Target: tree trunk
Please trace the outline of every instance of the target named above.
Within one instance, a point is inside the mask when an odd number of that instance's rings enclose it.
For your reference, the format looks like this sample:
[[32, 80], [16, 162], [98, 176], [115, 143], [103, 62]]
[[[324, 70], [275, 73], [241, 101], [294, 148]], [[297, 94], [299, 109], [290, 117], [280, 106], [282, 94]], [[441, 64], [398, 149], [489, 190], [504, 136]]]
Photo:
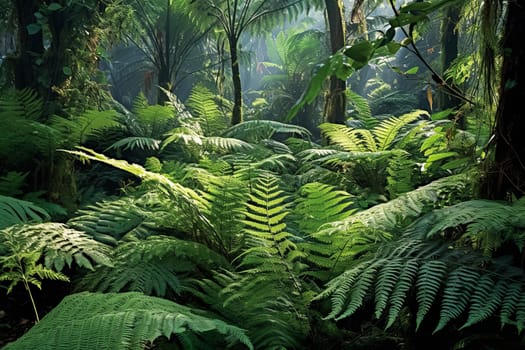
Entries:
[[[324, 112], [326, 121], [332, 123], [344, 124], [346, 121], [346, 82], [334, 76], [330, 77], [330, 88], [325, 100], [325, 110]], [[343, 4], [342, 0], [325, 0], [328, 21], [330, 32], [330, 37], [332, 53], [335, 53], [345, 45], [345, 22], [343, 12]]]
[[40, 6], [40, 1], [36, 0], [18, 0], [15, 2], [16, 10], [16, 14], [18, 22], [18, 30], [17, 47], [18, 55], [15, 59], [14, 69], [15, 89], [31, 88], [41, 92], [41, 88], [38, 83], [38, 75], [37, 68], [34, 62], [37, 56], [42, 57], [44, 51], [42, 30], [32, 35], [28, 34], [27, 26], [37, 21], [34, 15], [38, 10]]
[[[441, 65], [443, 74], [450, 67], [452, 63], [458, 56], [458, 34], [456, 30], [456, 26], [459, 20], [460, 10], [460, 6], [452, 6], [445, 8], [441, 31]], [[460, 105], [461, 100], [442, 89], [439, 91], [438, 98], [438, 107], [442, 110], [450, 108], [456, 108]], [[460, 129], [466, 129], [465, 118], [461, 118], [458, 122]], [[450, 78], [447, 82], [452, 87], [453, 83]]]
[[520, 199], [525, 193], [525, 138], [523, 134], [525, 127], [525, 119], [523, 115], [523, 101], [525, 101], [525, 47], [522, 43], [525, 33], [525, 1], [509, 1], [507, 10], [508, 16], [505, 27], [505, 33], [502, 44], [504, 54], [501, 73], [501, 80], [499, 100], [496, 116], [495, 133], [495, 159], [494, 166], [488, 175], [486, 187], [484, 191], [488, 198], [497, 199], [511, 199], [513, 195]]
[[[169, 69], [166, 65], [162, 65], [158, 74], [158, 83], [159, 87], [160, 87], [167, 90], [170, 90], [171, 81], [170, 76]], [[157, 104], [162, 105], [163, 105], [169, 100], [168, 97], [165, 92], [160, 89], [161, 88], [158, 89], [157, 100]]]
[[231, 64], [234, 94], [234, 104], [232, 114], [231, 124], [234, 125], [241, 123], [243, 121], [242, 106], [242, 90], [240, 74], [240, 70], [238, 58], [237, 45], [237, 40], [231, 37], [229, 41], [230, 47]]

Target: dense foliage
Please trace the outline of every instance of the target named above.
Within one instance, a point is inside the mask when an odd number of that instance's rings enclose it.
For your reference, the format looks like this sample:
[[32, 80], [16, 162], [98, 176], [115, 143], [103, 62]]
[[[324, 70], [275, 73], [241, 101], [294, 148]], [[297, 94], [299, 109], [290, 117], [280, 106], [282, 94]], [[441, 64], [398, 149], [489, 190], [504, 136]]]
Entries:
[[[523, 255], [525, 240], [525, 199], [509, 189], [506, 200], [489, 200], [482, 195], [491, 158], [493, 112], [471, 81], [492, 77], [468, 71], [481, 60], [477, 51], [465, 50], [441, 78], [418, 44], [435, 29], [429, 17], [456, 4], [468, 20], [456, 24], [463, 32], [467, 22], [482, 26], [473, 13], [477, 1], [416, 1], [396, 7], [393, 1], [353, 4], [352, 19], [365, 10], [393, 11], [386, 23], [381, 15], [359, 24], [360, 37], [347, 37], [349, 45], [326, 58], [326, 35], [320, 29], [306, 29], [299, 16], [322, 6], [322, 1], [278, 1], [273, 9], [270, 1], [191, 1], [186, 13], [183, 1], [156, 1], [145, 7], [140, 1], [105, 1], [94, 18], [77, 15], [99, 29], [126, 17], [122, 28], [143, 28], [134, 35], [111, 35], [106, 44], [120, 42], [113, 55], [130, 43], [155, 65], [159, 88], [154, 105], [142, 80], [142, 94], [117, 102], [102, 85], [97, 107], [91, 94], [80, 104], [78, 91], [92, 92], [73, 78], [69, 82], [76, 98], [50, 97], [38, 85], [16, 90], [6, 77], [0, 107], [3, 129], [0, 139], [0, 293], [6, 302], [0, 303], [0, 331], [7, 333], [4, 349], [345, 349], [421, 349], [431, 343], [442, 349], [520, 349], [525, 321], [525, 277]], [[245, 92], [251, 106], [244, 108], [237, 91], [224, 91], [225, 74], [240, 75], [238, 53], [244, 28], [258, 34], [284, 20], [287, 13], [297, 26], [294, 30], [269, 34], [258, 42], [268, 50], [254, 74], [270, 73], [261, 78], [261, 90]], [[390, 69], [401, 78], [417, 75], [418, 68], [397, 68], [394, 62], [404, 46], [430, 70], [435, 84], [425, 81], [423, 104], [398, 96], [384, 70]], [[350, 83], [346, 95], [348, 106], [345, 124], [321, 123], [320, 94], [331, 74]], [[29, 30], [45, 37], [56, 11], [82, 11], [80, 1], [39, 3], [43, 18]], [[178, 80], [191, 54], [212, 53], [200, 62], [208, 71], [199, 73], [183, 102], [176, 94], [183, 85]], [[440, 87], [457, 97], [457, 106], [434, 107], [434, 90]], [[19, 313], [36, 324], [22, 335], [11, 320]], [[229, 73], [223, 64], [227, 43], [234, 68]], [[111, 79], [116, 79], [116, 58], [106, 57]], [[172, 19], [179, 17], [185, 26], [172, 28]], [[66, 58], [79, 64], [87, 53]], [[200, 5], [211, 9], [205, 17]], [[88, 74], [80, 69], [69, 74]]]

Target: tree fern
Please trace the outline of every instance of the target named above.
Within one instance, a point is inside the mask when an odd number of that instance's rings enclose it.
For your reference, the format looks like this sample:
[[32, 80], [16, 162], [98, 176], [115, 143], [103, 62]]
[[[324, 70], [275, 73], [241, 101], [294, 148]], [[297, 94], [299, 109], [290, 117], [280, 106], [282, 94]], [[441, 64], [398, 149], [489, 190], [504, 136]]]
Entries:
[[47, 349], [66, 349], [135, 350], [142, 349], [148, 344], [163, 336], [169, 339], [174, 334], [181, 338], [184, 343], [194, 346], [203, 342], [198, 339], [205, 336], [206, 343], [228, 346], [239, 343], [250, 349], [254, 349], [243, 330], [217, 319], [203, 316], [203, 312], [162, 299], [131, 292], [117, 294], [81, 293], [68, 296], [35, 326], [15, 342], [7, 345], [3, 349], [10, 350], [34, 348]]

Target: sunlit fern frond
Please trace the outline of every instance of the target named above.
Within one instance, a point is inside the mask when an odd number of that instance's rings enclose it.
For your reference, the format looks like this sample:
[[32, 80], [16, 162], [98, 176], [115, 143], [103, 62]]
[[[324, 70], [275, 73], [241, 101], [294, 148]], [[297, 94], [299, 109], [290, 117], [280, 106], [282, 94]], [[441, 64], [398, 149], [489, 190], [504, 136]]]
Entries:
[[[322, 123], [319, 127], [323, 135], [329, 139], [333, 144], [340, 146], [344, 150], [348, 152], [362, 152], [370, 150], [362, 147], [362, 141], [355, 132], [355, 129], [343, 125], [327, 123]], [[374, 144], [375, 147], [375, 141]]]
[[348, 193], [333, 186], [317, 182], [304, 184], [298, 191], [298, 196], [295, 201], [295, 206], [292, 213], [293, 218], [297, 221], [298, 228], [301, 235], [306, 236], [318, 231], [319, 227], [326, 223], [341, 220], [352, 214], [355, 210], [350, 209], [352, 196]]
[[60, 349], [58, 348], [93, 349], [108, 350], [112, 349], [127, 350], [141, 349], [147, 344], [153, 343], [159, 337], [169, 338], [174, 334], [188, 346], [203, 345], [202, 337], [206, 339], [206, 344], [215, 344], [218, 348], [232, 346], [236, 343], [242, 344], [249, 349], [253, 347], [244, 330], [228, 324], [221, 320], [206, 316], [205, 312], [177, 304], [171, 301], [134, 292], [124, 293], [89, 293], [85, 292], [68, 296], [36, 325], [15, 342], [4, 346], [6, 350], [37, 348]]
[[354, 107], [357, 114], [357, 119], [364, 124], [366, 129], [371, 129], [376, 126], [379, 120], [373, 117], [367, 99], [354, 92], [350, 89], [347, 89], [346, 92], [347, 98], [350, 104]]
[[405, 114], [399, 117], [391, 117], [380, 122], [372, 131], [376, 140], [378, 150], [386, 150], [390, 148], [394, 143], [400, 132], [402, 128], [415, 121], [419, 119], [421, 115], [427, 115], [429, 118], [427, 111], [417, 110], [412, 112]]
[[76, 291], [89, 290], [89, 291], [108, 292], [138, 291], [148, 295], [155, 295], [163, 297], [170, 293], [179, 294], [187, 278], [200, 278], [211, 275], [210, 271], [221, 268], [228, 268], [228, 264], [224, 257], [200, 243], [177, 239], [173, 237], [163, 236], [151, 236], [144, 240], [133, 240], [120, 244], [115, 250], [112, 256], [113, 267], [102, 266], [84, 276], [76, 284]]
[[6, 250], [6, 244], [10, 241], [16, 241], [22, 244], [19, 248], [25, 251], [41, 251], [45, 260], [45, 266], [53, 269], [57, 271], [62, 271], [66, 265], [71, 268], [73, 262], [80, 267], [93, 270], [95, 265], [100, 265], [111, 266], [110, 251], [110, 247], [94, 240], [87, 234], [69, 227], [63, 224], [55, 223], [42, 223], [40, 224], [27, 224], [11, 226], [0, 230], [0, 250]]
[[206, 136], [219, 135], [229, 124], [229, 118], [227, 114], [222, 111], [217, 101], [217, 95], [201, 84], [197, 84], [192, 90], [186, 102], [187, 106], [191, 109], [193, 116], [198, 119]]
[[355, 258], [363, 255], [377, 248], [378, 243], [388, 241], [394, 236], [399, 235], [403, 232], [405, 226], [433, 208], [437, 208], [446, 205], [451, 201], [461, 201], [470, 190], [468, 177], [464, 175], [455, 175], [450, 177], [437, 180], [427, 185], [406, 193], [388, 202], [376, 205], [366, 210], [355, 213], [340, 221], [336, 221], [323, 225], [318, 232], [313, 234], [313, 238], [325, 244], [331, 244], [332, 269], [338, 271], [343, 267], [356, 262]]

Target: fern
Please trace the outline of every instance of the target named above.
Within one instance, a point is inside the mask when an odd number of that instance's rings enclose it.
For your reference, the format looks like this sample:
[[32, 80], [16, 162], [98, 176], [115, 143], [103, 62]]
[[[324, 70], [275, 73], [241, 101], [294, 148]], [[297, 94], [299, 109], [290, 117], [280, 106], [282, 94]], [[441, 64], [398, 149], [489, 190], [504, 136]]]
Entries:
[[115, 142], [106, 149], [105, 151], [113, 149], [121, 150], [136, 150], [134, 149], [146, 150], [159, 151], [161, 142], [162, 141], [147, 137], [134, 136], [132, 137], [127, 137]]
[[474, 248], [482, 249], [486, 253], [494, 252], [505, 242], [513, 241], [521, 250], [525, 244], [525, 222], [523, 218], [525, 211], [525, 200], [516, 201], [513, 205], [503, 202], [483, 200], [471, 200], [434, 211], [419, 219], [409, 230], [421, 238], [433, 238], [437, 236], [444, 236], [453, 233], [459, 238], [472, 244]]
[[71, 145], [77, 145], [84, 144], [88, 138], [88, 137], [96, 135], [105, 129], [118, 126], [120, 124], [116, 121], [117, 117], [117, 113], [113, 110], [103, 111], [89, 110], [80, 115], [67, 118], [55, 115], [51, 117], [50, 122], [51, 127], [59, 131], [62, 136], [62, 140], [61, 141], [62, 147], [68, 147]]
[[207, 176], [203, 196], [207, 202], [207, 207], [206, 214], [213, 226], [217, 235], [214, 237], [210, 237], [210, 246], [214, 248], [225, 256], [230, 257], [236, 256], [244, 245], [244, 237], [242, 220], [246, 217], [244, 211], [248, 197], [248, 185], [232, 176], [212, 177]]
[[42, 224], [28, 224], [11, 226], [0, 230], [0, 252], [5, 251], [7, 242], [20, 242], [21, 246], [19, 250], [33, 252], [41, 252], [45, 261], [44, 266], [58, 271], [62, 271], [66, 265], [71, 267], [73, 262], [80, 267], [86, 268], [92, 270], [96, 264], [111, 266], [110, 252], [109, 247], [101, 243], [95, 241], [85, 233], [73, 229], [58, 223], [44, 223]]
[[154, 236], [146, 239], [127, 242], [123, 243], [116, 248], [112, 258], [113, 266], [109, 267], [103, 266], [88, 274], [79, 281], [76, 286], [77, 291], [85, 290], [103, 292], [139, 291], [148, 295], [166, 296], [169, 290], [179, 294], [182, 289], [184, 280], [190, 276], [194, 278], [209, 272], [213, 269], [227, 268], [228, 264], [223, 257], [201, 244], [195, 242], [180, 240], [172, 237], [160, 236]]
[[[169, 339], [174, 333], [186, 344], [194, 346], [203, 342], [198, 339], [206, 336], [206, 343], [229, 345], [240, 343], [253, 350], [253, 346], [243, 330], [217, 319], [204, 316], [202, 312], [162, 299], [131, 292], [115, 294], [81, 293], [68, 296], [40, 322], [15, 342], [7, 345], [3, 349], [10, 350], [34, 348], [49, 349], [116, 349], [121, 350], [130, 349], [142, 349], [148, 343], [162, 336]], [[218, 340], [215, 336], [220, 334], [223, 338]]]
[[197, 84], [192, 90], [186, 102], [187, 106], [191, 109], [193, 116], [198, 119], [203, 128], [204, 135], [219, 135], [229, 123], [229, 119], [227, 115], [227, 111], [221, 111], [219, 104], [217, 102], [217, 96], [204, 86], [201, 84]]
[[287, 231], [285, 219], [288, 214], [285, 203], [287, 199], [280, 187], [276, 178], [270, 175], [261, 175], [253, 185], [244, 219], [246, 240], [245, 249], [234, 261], [237, 272], [219, 271], [210, 279], [195, 281], [196, 286], [192, 292], [206, 302], [222, 315], [235, 323], [243, 325], [257, 348], [298, 348], [300, 340], [307, 334], [309, 325], [306, 317], [308, 297], [302, 295], [304, 287], [298, 275], [305, 267], [300, 261], [304, 254], [299, 250], [294, 241], [295, 237]]
[[224, 136], [237, 138], [243, 140], [251, 142], [256, 142], [263, 139], [270, 139], [276, 134], [289, 134], [307, 138], [311, 137], [311, 133], [306, 129], [302, 127], [269, 120], [254, 120], [252, 121], [246, 121], [231, 127], [225, 131]]
[[297, 221], [299, 231], [304, 235], [307, 235], [317, 231], [321, 225], [331, 222], [340, 220], [354, 213], [350, 208], [352, 204], [351, 195], [344, 191], [338, 190], [333, 186], [316, 182], [303, 185], [298, 192], [299, 196], [296, 200], [293, 215]]
[[14, 198], [0, 195], [0, 230], [11, 225], [19, 224], [29, 222], [41, 222], [49, 219], [49, 215], [45, 210], [30, 202], [21, 200]]
[[421, 241], [408, 237], [392, 244], [393, 249], [381, 250], [378, 258], [364, 261], [329, 282], [326, 289], [318, 295], [319, 299], [332, 296], [332, 312], [326, 317], [340, 319], [351, 315], [364, 304], [365, 296], [370, 295], [374, 296], [376, 305], [375, 314], [377, 318], [387, 315], [386, 328], [390, 327], [397, 319], [400, 311], [406, 304], [407, 295], [412, 292], [416, 293], [417, 308], [416, 327], [419, 328], [430, 310], [439, 304], [440, 316], [434, 332], [440, 331], [450, 322], [458, 319], [469, 309], [468, 318], [462, 328], [468, 327], [484, 320], [501, 310], [501, 324], [516, 324], [518, 328], [525, 323], [525, 313], [520, 311], [519, 301], [525, 285], [525, 276], [523, 272], [510, 266], [504, 262], [493, 260], [488, 264], [482, 255], [471, 252], [467, 254], [459, 249], [451, 249], [446, 243]]
[[12, 240], [3, 243], [9, 250], [6, 255], [0, 257], [0, 265], [4, 271], [0, 273], [0, 281], [10, 281], [7, 291], [8, 295], [18, 283], [22, 282], [26, 291], [27, 291], [36, 317], [36, 323], [40, 320], [36, 305], [30, 287], [32, 285], [42, 290], [41, 279], [68, 281], [69, 283], [69, 278], [63, 274], [45, 267], [36, 263], [40, 260], [41, 252], [36, 250], [32, 251], [25, 250], [24, 243]]

